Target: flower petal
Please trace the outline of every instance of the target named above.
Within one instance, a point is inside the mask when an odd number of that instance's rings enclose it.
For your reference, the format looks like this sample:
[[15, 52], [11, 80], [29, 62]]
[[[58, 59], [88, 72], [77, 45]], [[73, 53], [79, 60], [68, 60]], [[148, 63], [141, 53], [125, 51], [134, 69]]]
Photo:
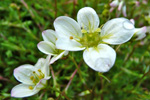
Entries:
[[56, 46], [58, 49], [70, 51], [79, 51], [85, 49], [85, 47], [81, 47], [83, 46], [78, 42], [73, 39], [63, 38], [59, 38], [56, 42]]
[[45, 59], [43, 58], [39, 58], [37, 62], [34, 66], [38, 69], [42, 69], [41, 68], [45, 63]]
[[20, 84], [18, 85], [16, 85], [11, 91], [11, 97], [21, 98], [31, 96], [39, 92], [41, 90], [39, 89], [29, 89], [29, 86], [31, 85]]
[[115, 0], [111, 2], [110, 5], [111, 7], [115, 7], [119, 5], [119, 1], [117, 0]]
[[122, 2], [119, 2], [118, 10], [120, 11], [121, 10], [124, 3], [124, 1], [120, 1]]
[[49, 29], [47, 30], [46, 30], [42, 32], [42, 36], [44, 40], [44, 41], [53, 42], [51, 43], [55, 44], [57, 38], [57, 34], [55, 33], [56, 32], [50, 29]]
[[100, 22], [99, 19], [99, 18], [97, 14], [93, 8], [87, 7], [85, 7], [83, 8], [78, 11], [77, 18], [77, 20], [81, 27], [86, 30], [90, 32], [94, 32], [98, 27]]
[[60, 16], [62, 17], [58, 17], [54, 22], [54, 25], [56, 32], [57, 33], [59, 37], [71, 37], [72, 36], [76, 38], [82, 37], [82, 35], [80, 27], [78, 23], [73, 19], [69, 17], [65, 16]]
[[146, 35], [147, 27], [145, 26], [141, 28], [135, 28], [135, 35], [137, 36], [136, 40], [140, 40], [144, 38]]
[[37, 46], [40, 51], [46, 54], [54, 55], [56, 52], [55, 50], [56, 48], [54, 44], [50, 42], [44, 41], [40, 41], [42, 42], [39, 42]]
[[46, 78], [40, 80], [39, 82], [35, 87], [35, 89], [41, 89], [45, 87], [46, 86], [47, 80], [48, 80], [52, 77], [51, 76], [47, 76]]
[[27, 64], [24, 65], [22, 65], [18, 67], [15, 69], [14, 70], [14, 77], [19, 81], [25, 84], [32, 85], [34, 85], [31, 79], [30, 80], [30, 76], [34, 76], [32, 75], [34, 70], [35, 72], [37, 69], [31, 65]]
[[101, 72], [106, 72], [110, 70], [114, 64], [115, 62], [116, 56], [116, 52], [109, 46], [105, 44], [100, 44], [96, 47], [98, 48], [92, 48], [94, 47], [89, 48], [84, 51], [83, 56], [84, 60], [89, 67], [96, 71]]
[[53, 56], [50, 62], [51, 65], [53, 63], [64, 55], [68, 54], [68, 51], [64, 51], [60, 53], [61, 54], [55, 55]]
[[51, 56], [49, 55], [48, 55], [43, 63], [43, 66], [41, 68], [42, 74], [43, 72], [45, 76], [46, 77], [44, 78], [49, 77], [50, 71], [49, 67], [50, 63], [51, 58], [50, 60]]
[[130, 20], [133, 24], [134, 26], [135, 24], [135, 20], [134, 19], [130, 19]]
[[102, 29], [100, 36], [101, 36], [102, 40], [103, 41], [110, 44], [121, 44], [127, 42], [129, 40], [130, 40], [134, 33], [134, 29], [135, 29], [133, 24], [128, 19], [122, 18], [117, 18], [113, 19], [104, 24], [103, 28]]
[[122, 12], [125, 17], [127, 16], [126, 11], [126, 6], [125, 4], [122, 8]]

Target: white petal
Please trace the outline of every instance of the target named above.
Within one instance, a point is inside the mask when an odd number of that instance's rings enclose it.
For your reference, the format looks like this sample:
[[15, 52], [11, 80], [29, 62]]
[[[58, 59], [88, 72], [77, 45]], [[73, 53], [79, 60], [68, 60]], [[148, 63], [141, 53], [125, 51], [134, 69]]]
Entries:
[[99, 44], [97, 48], [89, 48], [84, 51], [83, 56], [84, 60], [89, 67], [96, 71], [101, 72], [106, 72], [110, 70], [113, 66], [115, 62], [116, 56], [116, 52], [109, 46], [105, 44]]
[[50, 62], [50, 64], [54, 63], [56, 60], [60, 59], [63, 55], [68, 54], [68, 51], [64, 51], [60, 53], [61, 54], [55, 55], [53, 56]]
[[134, 26], [135, 24], [135, 20], [134, 19], [130, 19], [130, 20], [133, 24]]
[[55, 49], [56, 49], [55, 45], [53, 43], [45, 41], [40, 41], [42, 42], [39, 42], [37, 46], [40, 51], [46, 54], [48, 54], [52, 55], [56, 53]]
[[51, 56], [49, 55], [48, 55], [43, 63], [43, 66], [41, 68], [42, 73], [44, 73], [45, 77], [48, 77], [50, 73], [49, 70], [50, 72], [49, 64], [50, 66], [50, 62], [51, 58], [50, 60]]
[[137, 36], [136, 40], [140, 40], [144, 38], [146, 35], [146, 33], [147, 29], [145, 25], [144, 27], [140, 28], [135, 28], [135, 35]]
[[42, 69], [41, 68], [45, 63], [45, 59], [43, 58], [39, 58], [37, 62], [34, 66], [38, 69]]
[[126, 5], [124, 5], [122, 9], [122, 12], [125, 17], [127, 16], [126, 11]]
[[39, 82], [35, 87], [35, 89], [41, 89], [45, 87], [47, 82], [47, 80], [48, 80], [52, 77], [48, 76], [45, 78], [40, 80]]
[[113, 19], [104, 24], [103, 28], [102, 29], [100, 36], [101, 36], [102, 40], [103, 41], [110, 44], [121, 44], [127, 42], [129, 40], [130, 40], [134, 33], [134, 29], [135, 29], [133, 24], [128, 19], [122, 18], [117, 18]]
[[98, 27], [100, 22], [99, 19], [99, 18], [97, 14], [93, 8], [87, 7], [85, 7], [83, 8], [78, 11], [77, 18], [77, 20], [81, 27], [86, 30], [90, 32], [94, 32]]
[[82, 37], [82, 35], [80, 27], [78, 23], [73, 19], [69, 17], [65, 16], [60, 16], [62, 17], [58, 17], [54, 22], [54, 25], [56, 32], [57, 33], [59, 37], [68, 37], [72, 36], [76, 38]]
[[109, 11], [110, 12], [112, 12], [114, 9], [112, 6]]
[[34, 66], [27, 64], [24, 65], [22, 65], [18, 67], [15, 69], [14, 70], [14, 77], [19, 81], [25, 84], [32, 85], [33, 85], [33, 84], [32, 80], [30, 80], [31, 75], [32, 77], [33, 71], [36, 71], [37, 70]]
[[57, 37], [56, 35], [58, 34], [54, 33], [56, 32], [50, 29], [49, 29], [47, 30], [46, 30], [42, 32], [42, 36], [44, 40], [44, 41], [53, 42], [51, 43], [55, 44]]
[[31, 89], [33, 90], [29, 89], [29, 86], [31, 85], [20, 84], [16, 86], [11, 90], [11, 97], [21, 98], [31, 96], [39, 92], [40, 89]]
[[120, 11], [123, 5], [124, 1], [121, 1], [119, 4], [118, 10]]
[[110, 5], [111, 7], [115, 7], [119, 5], [119, 1], [117, 0], [115, 0], [111, 2]]
[[56, 42], [56, 46], [58, 49], [70, 51], [79, 51], [85, 49], [85, 47], [81, 47], [83, 46], [78, 42], [73, 39], [63, 38], [59, 38]]

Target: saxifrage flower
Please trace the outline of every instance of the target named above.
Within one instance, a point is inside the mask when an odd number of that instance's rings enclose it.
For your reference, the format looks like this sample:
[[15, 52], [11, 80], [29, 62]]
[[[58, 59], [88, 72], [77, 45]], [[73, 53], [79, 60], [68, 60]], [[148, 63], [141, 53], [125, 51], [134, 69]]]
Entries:
[[49, 73], [50, 75], [49, 68], [50, 56], [46, 56], [48, 57], [46, 59], [42, 58], [40, 58], [36, 64], [35, 65], [35, 66], [28, 64], [22, 65], [15, 69], [14, 72], [14, 77], [20, 82], [22, 83], [20, 84], [15, 86], [11, 91], [11, 97], [21, 98], [31, 96], [37, 93], [42, 89], [46, 87], [47, 81], [49, 79], [50, 79]]
[[40, 51], [48, 55], [52, 55], [53, 56], [50, 62], [52, 64], [53, 63], [64, 55], [67, 55], [68, 53], [68, 51], [64, 51], [64, 50], [57, 49], [55, 44], [58, 37], [55, 31], [50, 29], [46, 30], [42, 32], [42, 36], [44, 40], [44, 41], [39, 42], [37, 46]]
[[111, 44], [115, 45], [124, 43], [131, 39], [133, 35], [135, 30], [134, 26], [128, 19], [124, 18], [117, 18], [110, 20], [104, 24], [104, 25], [101, 30], [99, 27], [99, 22], [100, 24], [99, 18], [95, 11], [91, 8], [89, 7], [85, 7], [81, 9], [80, 9], [77, 15], [77, 22], [73, 19], [69, 17], [65, 16], [61, 16], [57, 18], [54, 22], [54, 24], [55, 30], [58, 36], [58, 38], [56, 42], [56, 47], [59, 49], [71, 51], [77, 51], [84, 50], [83, 56], [84, 60], [88, 66], [96, 71], [102, 72], [106, 72], [114, 65], [116, 57], [116, 53], [113, 48], [106, 44]]

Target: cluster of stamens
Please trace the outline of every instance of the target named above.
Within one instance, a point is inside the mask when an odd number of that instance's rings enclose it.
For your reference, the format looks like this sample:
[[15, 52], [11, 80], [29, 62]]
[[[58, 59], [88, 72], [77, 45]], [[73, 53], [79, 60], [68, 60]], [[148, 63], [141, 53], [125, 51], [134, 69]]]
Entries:
[[[40, 69], [38, 69], [38, 73], [36, 73], [34, 70], [32, 73], [33, 76], [30, 77], [31, 80], [32, 80], [33, 83], [36, 85], [42, 79], [44, 78], [44, 74], [41, 71]], [[33, 87], [32, 86], [29, 86], [29, 89], [31, 89], [32, 91]], [[39, 74], [38, 74], [39, 73]]]
[[[94, 32], [88, 32], [84, 30], [82, 30], [83, 36], [79, 41], [84, 47], [92, 47], [96, 46], [100, 43], [101, 39], [99, 33], [100, 35], [100, 30], [98, 30]], [[98, 27], [98, 29], [99, 29], [99, 28]]]

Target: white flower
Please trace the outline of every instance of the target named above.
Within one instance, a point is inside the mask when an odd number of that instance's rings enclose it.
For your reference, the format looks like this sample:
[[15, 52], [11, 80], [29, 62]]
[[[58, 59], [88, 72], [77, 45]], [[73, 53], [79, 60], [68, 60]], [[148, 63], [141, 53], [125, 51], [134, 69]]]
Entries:
[[[134, 36], [138, 37], [134, 40], [140, 40], [144, 38], [146, 36], [147, 28], [148, 27], [144, 26], [140, 28], [135, 28], [134, 32]], [[130, 19], [130, 20], [134, 25], [135, 23], [134, 19]]]
[[94, 10], [95, 9], [93, 9], [89, 7], [85, 7], [85, 8], [80, 9], [77, 15], [77, 19], [78, 23], [74, 20], [68, 17], [64, 16], [59, 17], [54, 21], [54, 25], [56, 32], [57, 33], [59, 37], [57, 41], [56, 42], [56, 47], [63, 50], [74, 51], [78, 51], [86, 49], [84, 50], [83, 56], [84, 60], [88, 66], [97, 71], [102, 72], [107, 72], [114, 64], [116, 57], [116, 52], [109, 46], [106, 44], [121, 44], [126, 42], [129, 40], [130, 40], [134, 33], [134, 25], [127, 19], [123, 18], [119, 18], [113, 19], [104, 24], [103, 28], [102, 29], [98, 28], [100, 22], [98, 16]]
[[122, 10], [123, 15], [126, 17], [127, 16], [126, 11], [126, 6], [124, 0], [119, 0], [121, 1], [117, 0], [115, 0], [111, 2], [110, 5], [111, 7], [110, 12], [112, 12], [118, 5], [118, 11], [121, 11]]
[[11, 97], [21, 98], [31, 96], [37, 93], [42, 89], [45, 88], [46, 84], [48, 79], [50, 79], [49, 72], [50, 74], [49, 69], [49, 64], [50, 56], [46, 56], [48, 57], [46, 59], [42, 58], [40, 58], [36, 64], [35, 65], [35, 66], [28, 64], [22, 65], [15, 69], [14, 72], [14, 77], [20, 82], [22, 83], [14, 87], [11, 91]]
[[40, 51], [44, 53], [49, 55], [53, 55], [53, 56], [50, 63], [52, 64], [53, 63], [64, 55], [67, 55], [68, 53], [68, 51], [61, 50], [56, 48], [55, 44], [58, 37], [56, 33], [55, 32], [55, 31], [48, 29], [50, 30], [46, 30], [42, 32], [42, 36], [44, 40], [44, 41], [39, 42], [39, 44], [37, 46]]

